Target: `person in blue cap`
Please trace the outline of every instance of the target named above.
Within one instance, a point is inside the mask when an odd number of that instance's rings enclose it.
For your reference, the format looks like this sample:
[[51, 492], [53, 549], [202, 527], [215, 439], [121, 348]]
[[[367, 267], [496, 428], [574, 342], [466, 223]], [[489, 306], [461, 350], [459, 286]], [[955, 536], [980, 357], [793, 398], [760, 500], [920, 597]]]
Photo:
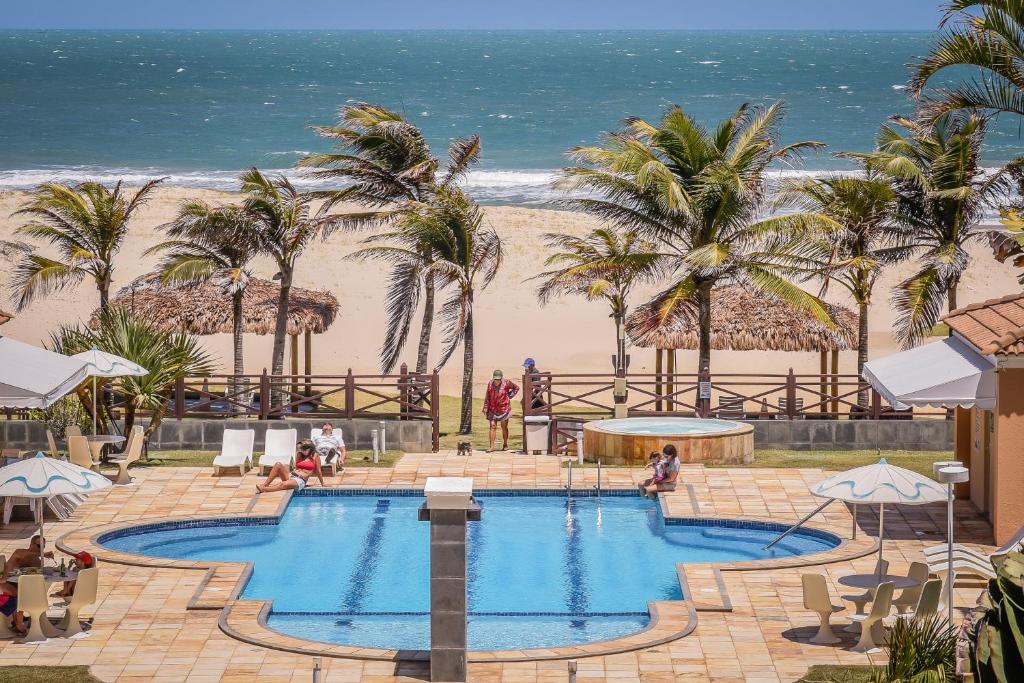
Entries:
[[543, 395], [543, 390], [540, 385], [541, 377], [541, 371], [537, 368], [535, 360], [531, 357], [527, 357], [523, 363], [525, 374], [529, 379], [533, 387], [531, 394], [531, 407], [535, 410], [546, 405]]

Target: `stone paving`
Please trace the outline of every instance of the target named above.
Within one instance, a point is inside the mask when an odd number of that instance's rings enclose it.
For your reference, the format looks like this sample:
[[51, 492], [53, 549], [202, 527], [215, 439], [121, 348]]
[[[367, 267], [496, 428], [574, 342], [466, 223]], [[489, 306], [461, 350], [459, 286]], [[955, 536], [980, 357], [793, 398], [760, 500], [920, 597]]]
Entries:
[[[688, 608], [672, 612], [668, 619], [681, 621], [696, 610], [697, 629], [682, 639], [630, 652], [578, 658], [578, 683], [661, 681], [770, 682], [795, 680], [812, 664], [884, 662], [883, 656], [851, 654], [852, 635], [837, 647], [810, 645], [817, 617], [802, 608], [800, 574], [807, 571], [826, 572], [834, 603], [845, 590], [835, 582], [840, 575], [871, 570], [877, 521], [874, 509], [862, 508], [857, 512], [858, 540], [845, 543], [839, 561], [809, 568], [685, 565]], [[37, 645], [0, 641], [0, 664], [89, 665], [94, 675], [105, 681], [310, 681], [314, 658], [241, 642], [222, 631], [218, 621], [240, 574], [236, 567], [208, 581], [207, 571], [177, 566], [134, 566], [102, 561], [98, 604], [82, 612], [93, 623], [87, 637], [74, 640], [54, 639]], [[134, 485], [113, 488], [88, 500], [68, 522], [47, 521], [47, 538], [65, 537], [66, 543], [90, 538], [97, 526], [177, 516], [277, 514], [286, 494], [266, 494], [253, 501], [255, 475], [213, 477], [207, 468], [138, 468]], [[673, 516], [697, 515], [796, 521], [820, 502], [808, 494], [808, 485], [825, 476], [819, 469], [712, 468], [686, 464], [679, 479], [690, 484], [662, 497], [664, 509]], [[428, 476], [472, 476], [477, 487], [551, 488], [566, 485], [566, 472], [553, 457], [500, 454], [460, 457], [451, 453], [406, 455], [392, 468], [352, 468], [328, 481], [328, 485], [407, 488], [423, 486]], [[910, 562], [922, 559], [921, 548], [944, 540], [945, 509], [944, 505], [887, 509], [885, 553], [895, 573], [905, 572]], [[423, 662], [404, 663], [324, 657], [322, 681], [355, 682], [421, 681], [429, 678]], [[470, 680], [485, 683], [524, 683], [567, 680], [565, 659], [532, 661], [480, 661], [470, 664]], [[957, 503], [957, 541], [990, 551], [991, 528], [968, 502]], [[849, 539], [854, 524], [850, 509], [836, 502], [814, 524]], [[26, 545], [35, 525], [18, 521], [0, 529], [0, 551], [7, 553]], [[644, 470], [603, 468], [602, 486], [628, 487], [644, 476]], [[574, 488], [596, 484], [596, 468], [573, 468]], [[981, 588], [967, 585], [957, 587], [957, 606], [973, 606]]]

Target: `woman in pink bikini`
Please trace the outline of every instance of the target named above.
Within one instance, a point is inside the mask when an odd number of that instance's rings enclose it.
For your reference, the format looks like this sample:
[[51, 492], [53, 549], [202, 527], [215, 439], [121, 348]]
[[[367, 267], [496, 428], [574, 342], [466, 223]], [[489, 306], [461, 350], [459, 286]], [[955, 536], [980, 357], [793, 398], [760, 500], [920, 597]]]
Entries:
[[[311, 442], [305, 441], [299, 445], [296, 457], [295, 466], [290, 472], [286, 463], [275, 463], [264, 483], [256, 486], [258, 493], [272, 492], [293, 489], [300, 491], [305, 488], [310, 477], [315, 473], [320, 482], [321, 486], [326, 486], [322, 476], [319, 454]], [[281, 480], [275, 483], [277, 479]]]

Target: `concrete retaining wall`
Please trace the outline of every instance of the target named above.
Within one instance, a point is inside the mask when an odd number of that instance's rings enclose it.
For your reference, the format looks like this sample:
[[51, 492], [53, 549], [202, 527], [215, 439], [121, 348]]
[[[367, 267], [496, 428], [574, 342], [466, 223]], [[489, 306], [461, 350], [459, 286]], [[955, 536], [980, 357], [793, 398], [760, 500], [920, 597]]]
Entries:
[[953, 422], [944, 420], [752, 420], [747, 422], [754, 426], [754, 449], [833, 450], [852, 450], [871, 449], [920, 451], [953, 449]]
[[[219, 451], [222, 440], [222, 433], [225, 428], [255, 430], [255, 450], [262, 450], [267, 429], [297, 429], [299, 439], [309, 438], [311, 428], [321, 426], [325, 420], [292, 419], [268, 421], [251, 420], [199, 419], [189, 418], [183, 420], [165, 419], [150, 440], [150, 448], [156, 450], [174, 450], [179, 449]], [[400, 421], [384, 420], [387, 449], [411, 452], [429, 452], [432, 448], [432, 426], [429, 421], [421, 420]], [[5, 447], [26, 449], [47, 447], [45, 423], [29, 420], [0, 420], [0, 441]], [[331, 419], [331, 423], [341, 432], [348, 449], [371, 449], [372, 431], [378, 428], [379, 421], [368, 419]]]

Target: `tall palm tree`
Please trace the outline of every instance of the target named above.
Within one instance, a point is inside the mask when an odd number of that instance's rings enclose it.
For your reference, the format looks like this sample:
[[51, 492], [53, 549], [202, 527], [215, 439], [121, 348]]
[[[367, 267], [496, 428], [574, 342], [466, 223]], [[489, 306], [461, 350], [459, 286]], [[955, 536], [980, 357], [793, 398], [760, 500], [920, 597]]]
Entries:
[[957, 287], [970, 261], [967, 245], [986, 239], [988, 232], [979, 228], [985, 209], [1004, 194], [1010, 186], [1009, 177], [1014, 165], [991, 174], [981, 167], [981, 155], [986, 126], [986, 118], [972, 112], [952, 112], [941, 116], [929, 125], [903, 117], [893, 117], [892, 124], [882, 125], [875, 151], [846, 155], [862, 160], [870, 170], [883, 175], [891, 181], [897, 194], [897, 215], [908, 231], [908, 247], [920, 256], [920, 267], [894, 291], [894, 301], [899, 315], [896, 326], [897, 335], [905, 346], [915, 345], [931, 330], [941, 316], [943, 303], [950, 312], [957, 307]]
[[146, 254], [164, 253], [158, 269], [164, 284], [188, 285], [211, 280], [232, 299], [233, 373], [237, 379], [244, 375], [243, 332], [243, 297], [251, 275], [247, 265], [260, 253], [261, 246], [260, 237], [253, 220], [241, 205], [212, 206], [200, 200], [189, 200], [181, 206], [174, 220], [163, 227], [171, 238], [149, 249]]
[[254, 167], [242, 176], [242, 191], [247, 194], [243, 209], [250, 219], [258, 235], [261, 251], [273, 259], [279, 272], [273, 277], [281, 282], [272, 353], [272, 375], [283, 375], [284, 359], [290, 292], [298, 259], [314, 240], [326, 236], [341, 217], [316, 217], [309, 215], [314, 196], [297, 191], [285, 176], [269, 177]]
[[57, 182], [40, 184], [32, 193], [29, 200], [14, 214], [30, 216], [30, 222], [19, 228], [18, 233], [47, 242], [58, 249], [61, 257], [53, 258], [33, 252], [25, 255], [15, 268], [13, 283], [17, 308], [22, 310], [37, 298], [79, 283], [87, 277], [92, 277], [99, 294], [101, 309], [108, 306], [115, 257], [127, 235], [131, 219], [161, 180], [147, 182], [131, 196], [124, 194], [120, 180], [110, 189], [98, 182], [86, 182], [73, 186]]
[[832, 322], [823, 302], [786, 279], [793, 271], [780, 256], [809, 235], [837, 229], [835, 222], [822, 214], [802, 212], [766, 217], [767, 172], [771, 164], [793, 158], [803, 150], [819, 148], [821, 143], [803, 142], [780, 146], [778, 130], [784, 112], [780, 103], [764, 108], [743, 105], [713, 131], [706, 130], [676, 105], [656, 125], [637, 118], [628, 118], [624, 129], [606, 136], [601, 146], [574, 148], [571, 157], [587, 165], [563, 169], [562, 186], [585, 191], [583, 196], [569, 200], [572, 206], [656, 243], [673, 275], [671, 285], [654, 300], [666, 319], [678, 306], [696, 307], [699, 324], [699, 369], [710, 368], [711, 291], [717, 285], [741, 280], [779, 297], [825, 321]]
[[[353, 201], [370, 209], [360, 214], [350, 214], [348, 224], [358, 227], [371, 223], [386, 224], [396, 221], [411, 202], [428, 203], [438, 189], [455, 183], [477, 159], [480, 147], [478, 137], [454, 140], [450, 145], [447, 171], [439, 178], [440, 162], [433, 154], [421, 130], [399, 113], [376, 105], [358, 103], [342, 107], [339, 125], [314, 129], [323, 137], [337, 141], [337, 151], [308, 155], [298, 165], [314, 169], [313, 176], [347, 183], [342, 189], [321, 193], [327, 200], [323, 210], [328, 211], [341, 201]], [[398, 231], [391, 231], [375, 240], [378, 244], [359, 253], [356, 258], [380, 258], [392, 265], [387, 305], [388, 332], [381, 350], [381, 365], [384, 372], [392, 371], [407, 342], [412, 320], [418, 309], [422, 288], [423, 310], [417, 351], [416, 372], [427, 373], [436, 297], [436, 282], [430, 266], [434, 258], [427, 244], [412, 244]]]
[[[990, 233], [990, 243], [996, 259], [1002, 264], [1008, 260], [1016, 267], [1024, 269], [1024, 218], [1019, 209], [1009, 209], [1003, 212], [1001, 221], [1005, 227], [1005, 231], [995, 232]], [[1018, 282], [1024, 286], [1024, 270], [1018, 274]]]
[[[1024, 116], [1024, 4], [1024, 0], [953, 0], [945, 4], [945, 13], [940, 26], [946, 29], [938, 38], [927, 57], [917, 64], [910, 82], [911, 92], [922, 99], [921, 113], [930, 122], [951, 111], [973, 109]], [[932, 78], [954, 67], [967, 68], [970, 78], [962, 78], [956, 85], [939, 87], [928, 93], [924, 92]]]
[[429, 269], [437, 278], [440, 286], [452, 290], [440, 309], [444, 333], [443, 346], [438, 366], [443, 366], [462, 342], [464, 351], [459, 434], [469, 434], [472, 429], [472, 407], [474, 340], [474, 304], [476, 293], [486, 288], [495, 277], [502, 263], [502, 247], [498, 234], [483, 225], [483, 213], [479, 206], [458, 187], [448, 186], [439, 189], [430, 203], [417, 204], [403, 216], [403, 230], [412, 242], [429, 244], [435, 258]]
[[547, 247], [555, 251], [545, 260], [545, 265], [557, 267], [532, 278], [544, 280], [536, 292], [542, 305], [559, 296], [568, 295], [584, 296], [588, 301], [603, 300], [609, 305], [615, 325], [617, 362], [623, 367], [625, 362], [625, 340], [623, 325], [628, 309], [628, 297], [634, 285], [651, 280], [660, 273], [660, 255], [654, 251], [654, 245], [641, 239], [634, 230], [620, 232], [607, 228], [599, 228], [582, 237], [567, 234], [549, 233], [544, 236]]
[[[790, 181], [783, 185], [777, 199], [779, 203], [826, 215], [842, 226], [842, 231], [830, 233], [827, 238], [811, 241], [799, 252], [810, 277], [819, 277], [822, 283], [820, 295], [824, 295], [832, 282], [836, 283], [848, 292], [858, 306], [858, 376], [862, 372], [869, 355], [869, 309], [875, 284], [886, 267], [909, 256], [901, 226], [893, 219], [897, 197], [896, 192], [885, 178], [869, 172], [866, 177], [834, 175]], [[859, 394], [860, 405], [867, 405], [869, 396], [866, 391]]]

